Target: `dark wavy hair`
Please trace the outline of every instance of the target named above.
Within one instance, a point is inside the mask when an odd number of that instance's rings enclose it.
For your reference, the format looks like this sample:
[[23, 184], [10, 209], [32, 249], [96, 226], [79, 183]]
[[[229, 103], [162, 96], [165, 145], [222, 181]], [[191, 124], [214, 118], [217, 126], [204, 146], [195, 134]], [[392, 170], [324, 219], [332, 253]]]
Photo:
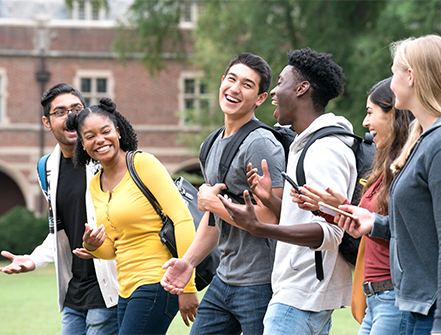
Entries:
[[323, 113], [325, 108], [330, 100], [337, 97], [343, 93], [344, 89], [344, 81], [345, 77], [342, 68], [331, 59], [331, 54], [324, 53], [320, 53], [309, 48], [296, 50], [288, 52], [288, 65], [293, 66], [293, 71], [300, 81], [308, 81], [313, 89], [311, 95], [314, 106], [317, 111]]
[[241, 53], [232, 59], [228, 65], [224, 74], [225, 77], [232, 66], [238, 64], [242, 64], [247, 66], [256, 72], [260, 77], [259, 90], [258, 95], [269, 91], [272, 79], [272, 72], [270, 67], [264, 59], [259, 56], [255, 55], [251, 53]]
[[389, 188], [396, 174], [391, 170], [391, 165], [398, 156], [407, 140], [411, 121], [415, 118], [409, 110], [399, 110], [394, 107], [395, 103], [395, 97], [393, 92], [390, 87], [392, 77], [390, 77], [379, 82], [372, 87], [368, 93], [368, 96], [373, 104], [378, 105], [384, 113], [393, 113], [393, 123], [390, 128], [389, 136], [386, 147], [382, 149], [378, 149], [373, 165], [372, 171], [363, 189], [364, 194], [377, 180], [383, 173], [383, 181], [380, 187], [377, 191], [376, 203], [377, 207], [377, 213], [384, 215], [388, 215], [389, 193]]
[[121, 138], [119, 139], [120, 147], [123, 151], [133, 151], [137, 149], [138, 143], [137, 136], [132, 126], [126, 118], [116, 110], [116, 104], [109, 98], [105, 97], [100, 99], [99, 105], [93, 105], [81, 111], [78, 115], [74, 113], [70, 113], [66, 121], [66, 127], [70, 130], [76, 130], [78, 134], [73, 161], [76, 167], [85, 168], [89, 162], [94, 161], [83, 148], [81, 133], [84, 122], [87, 117], [92, 114], [97, 114], [109, 118], [119, 130]]
[[64, 94], [71, 94], [77, 96], [80, 100], [83, 106], [86, 107], [86, 103], [83, 97], [80, 92], [76, 90], [70, 85], [62, 83], [55, 85], [46, 91], [43, 95], [41, 99], [41, 104], [43, 107], [43, 112], [46, 117], [50, 113], [50, 109], [52, 101], [58, 96]]

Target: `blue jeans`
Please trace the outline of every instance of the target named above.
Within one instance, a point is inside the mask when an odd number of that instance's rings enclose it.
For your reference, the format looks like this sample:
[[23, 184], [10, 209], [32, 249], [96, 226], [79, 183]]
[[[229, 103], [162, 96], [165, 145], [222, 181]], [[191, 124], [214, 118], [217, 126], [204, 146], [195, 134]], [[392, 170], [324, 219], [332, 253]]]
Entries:
[[358, 335], [376, 335], [389, 334], [404, 335], [406, 330], [406, 325], [409, 312], [401, 311], [395, 305], [395, 291], [391, 290], [372, 295], [366, 298], [367, 305], [366, 314], [359, 329]]
[[429, 311], [429, 313], [427, 316], [422, 314], [410, 312], [408, 315], [408, 318], [406, 330], [406, 335], [430, 335], [433, 324], [434, 318], [434, 314], [436, 302]]
[[119, 335], [130, 334], [130, 335], [139, 334], [165, 334], [171, 322], [179, 309], [178, 296], [165, 291], [159, 283], [139, 286], [128, 299], [119, 297], [118, 306], [118, 319]]
[[331, 327], [331, 317], [333, 310], [327, 310], [319, 312], [304, 311], [291, 306], [279, 303], [274, 303], [269, 306], [264, 319], [264, 335], [282, 335], [291, 334], [314, 335], [322, 335], [329, 334]]
[[250, 286], [232, 286], [224, 283], [215, 275], [203, 298], [197, 310], [198, 313], [190, 333], [191, 335], [226, 334], [234, 334], [255, 335], [263, 333], [263, 318], [272, 295], [271, 284]]
[[114, 335], [118, 334], [117, 313], [117, 307], [107, 308], [101, 308], [77, 311], [64, 306], [61, 324], [61, 335]]

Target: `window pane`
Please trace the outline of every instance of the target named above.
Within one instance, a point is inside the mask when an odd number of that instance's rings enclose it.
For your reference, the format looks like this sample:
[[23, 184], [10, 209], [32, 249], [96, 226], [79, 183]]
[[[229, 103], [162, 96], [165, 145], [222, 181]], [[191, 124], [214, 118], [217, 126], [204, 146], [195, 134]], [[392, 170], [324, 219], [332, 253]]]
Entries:
[[89, 102], [91, 102], [90, 98], [84, 98], [86, 105], [86, 107], [91, 105], [91, 103]]
[[194, 109], [194, 99], [185, 99], [185, 109]]
[[81, 91], [83, 92], [90, 93], [91, 91], [91, 79], [89, 78], [81, 78]]
[[194, 94], [195, 92], [195, 80], [193, 79], [185, 79], [185, 93], [189, 93]]
[[81, 20], [85, 20], [85, 1], [83, 0], [78, 0], [78, 10], [79, 8], [78, 18]]
[[201, 83], [199, 89], [200, 91], [199, 92], [200, 94], [204, 94], [208, 93], [207, 90], [207, 85], [203, 83]]
[[101, 78], [97, 79], [97, 92], [102, 93], [106, 93], [107, 91], [107, 79], [103, 78], [99, 79]]
[[96, 1], [92, 1], [92, 20], [99, 20], [99, 14], [100, 4]]
[[183, 16], [182, 21], [186, 22], [190, 22], [192, 21], [192, 17], [191, 12], [192, 6], [191, 2], [186, 2], [184, 5], [183, 12]]

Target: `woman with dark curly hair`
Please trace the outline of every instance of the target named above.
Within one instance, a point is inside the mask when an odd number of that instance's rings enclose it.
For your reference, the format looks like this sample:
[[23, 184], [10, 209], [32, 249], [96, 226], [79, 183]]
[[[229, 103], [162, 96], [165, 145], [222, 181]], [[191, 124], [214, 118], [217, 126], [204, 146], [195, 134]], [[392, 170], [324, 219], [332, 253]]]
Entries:
[[[189, 325], [188, 319], [194, 320], [198, 301], [193, 278], [185, 288], [183, 295], [177, 296], [165, 291], [159, 283], [165, 271], [161, 266], [172, 256], [166, 246], [162, 245], [158, 234], [162, 226], [162, 221], [150, 203], [133, 181], [127, 169], [126, 160], [127, 151], [137, 150], [137, 136], [127, 119], [116, 110], [116, 106], [110, 98], [102, 98], [99, 104], [85, 109], [78, 114], [71, 113], [66, 122], [67, 129], [77, 129], [78, 136], [75, 152], [74, 161], [77, 166], [84, 167], [91, 160], [101, 162], [102, 169], [94, 176], [89, 186], [97, 217], [97, 228], [93, 229], [86, 223], [86, 231], [83, 237], [85, 249], [98, 258], [107, 259], [116, 258], [119, 284], [118, 319], [119, 334], [165, 334], [179, 308], [185, 324]], [[174, 222], [178, 254], [183, 255], [194, 237], [194, 225], [189, 211], [164, 166], [152, 154], [142, 153], [134, 156], [134, 166], [142, 181], [153, 194], [160, 204], [164, 212]]]

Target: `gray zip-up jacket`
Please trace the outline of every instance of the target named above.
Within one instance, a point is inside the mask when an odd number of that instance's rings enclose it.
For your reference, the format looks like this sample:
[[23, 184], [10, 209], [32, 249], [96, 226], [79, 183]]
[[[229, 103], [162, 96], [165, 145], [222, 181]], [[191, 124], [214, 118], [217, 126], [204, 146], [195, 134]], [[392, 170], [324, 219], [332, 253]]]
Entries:
[[[375, 222], [370, 236], [383, 238], [390, 241], [390, 261], [392, 278], [396, 293], [396, 305], [402, 310], [414, 312], [427, 315], [430, 309], [438, 299], [438, 293], [441, 288], [441, 259], [439, 244], [441, 240], [441, 117], [434, 124], [434, 125], [425, 131], [421, 136], [403, 169], [395, 178], [390, 188], [389, 209], [389, 216], [382, 216], [375, 213]], [[440, 304], [438, 301], [432, 332], [441, 332], [441, 319]]]

